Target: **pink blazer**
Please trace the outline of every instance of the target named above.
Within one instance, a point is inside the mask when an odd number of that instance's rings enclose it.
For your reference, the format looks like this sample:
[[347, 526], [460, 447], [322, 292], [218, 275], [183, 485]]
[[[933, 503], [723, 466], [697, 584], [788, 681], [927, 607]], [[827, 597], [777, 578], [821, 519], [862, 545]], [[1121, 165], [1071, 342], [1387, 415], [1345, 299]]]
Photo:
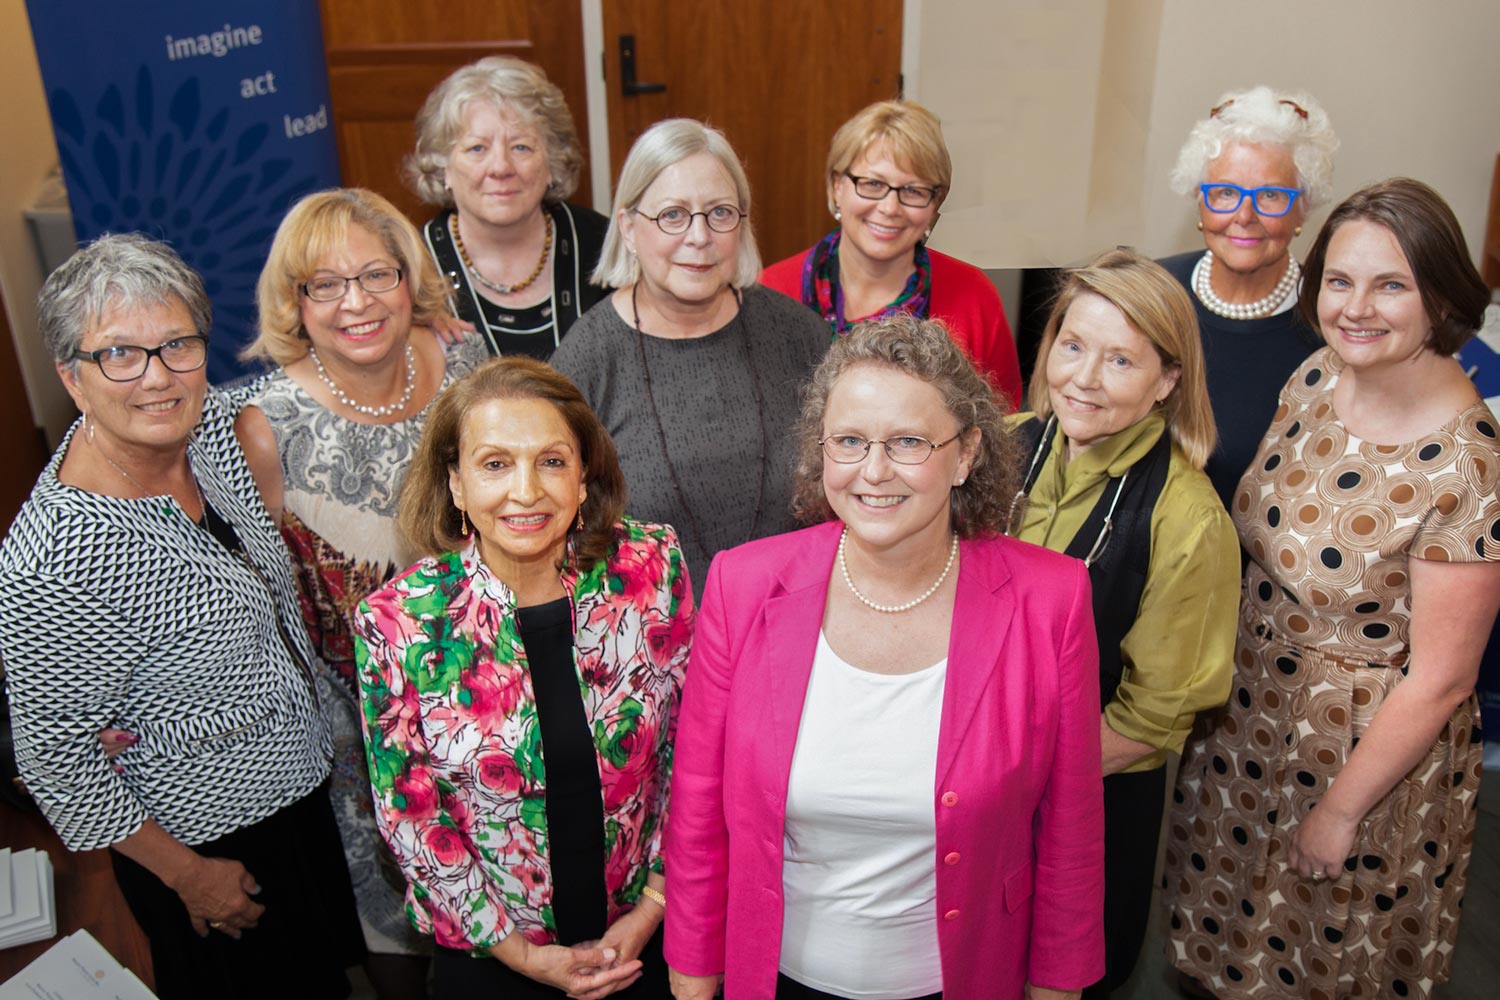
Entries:
[[[1029, 544], [1003, 538], [962, 542], [933, 795], [938, 933], [945, 1000], [1008, 1000], [1022, 997], [1025, 981], [1059, 989], [1080, 989], [1103, 976], [1103, 829], [1097, 652], [1087, 575], [1082, 563]], [[695, 632], [677, 738], [666, 856], [669, 904], [664, 944], [670, 966], [692, 975], [726, 974], [726, 1000], [773, 1000], [782, 932], [783, 829], [789, 773], [841, 524], [832, 522], [723, 551], [712, 563]]]

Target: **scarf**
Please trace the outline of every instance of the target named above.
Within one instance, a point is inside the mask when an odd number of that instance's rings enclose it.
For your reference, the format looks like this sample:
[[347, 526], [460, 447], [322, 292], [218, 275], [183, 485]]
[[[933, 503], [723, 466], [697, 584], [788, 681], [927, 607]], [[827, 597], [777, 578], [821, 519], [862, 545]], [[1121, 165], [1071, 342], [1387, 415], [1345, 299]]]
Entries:
[[830, 326], [835, 337], [846, 333], [852, 324], [865, 320], [885, 317], [903, 312], [923, 319], [928, 318], [931, 292], [931, 263], [925, 242], [919, 241], [913, 250], [914, 272], [897, 298], [875, 313], [852, 320], [846, 319], [844, 295], [839, 283], [838, 251], [842, 230], [836, 229], [813, 246], [805, 257], [802, 274], [802, 302], [817, 311]]

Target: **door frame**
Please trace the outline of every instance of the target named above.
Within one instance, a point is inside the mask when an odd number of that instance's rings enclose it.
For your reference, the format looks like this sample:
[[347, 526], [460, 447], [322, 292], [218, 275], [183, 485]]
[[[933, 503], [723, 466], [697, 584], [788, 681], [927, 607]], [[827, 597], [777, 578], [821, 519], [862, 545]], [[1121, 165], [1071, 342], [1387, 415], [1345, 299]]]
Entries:
[[[602, 0], [580, 0], [582, 21], [588, 122], [587, 144], [594, 206], [601, 214], [609, 215], [613, 204], [609, 130], [607, 82], [604, 75], [605, 41], [603, 34]], [[918, 54], [920, 50], [920, 25], [923, 0], [903, 0], [903, 28], [901, 44], [901, 69], [904, 98], [920, 101]]]

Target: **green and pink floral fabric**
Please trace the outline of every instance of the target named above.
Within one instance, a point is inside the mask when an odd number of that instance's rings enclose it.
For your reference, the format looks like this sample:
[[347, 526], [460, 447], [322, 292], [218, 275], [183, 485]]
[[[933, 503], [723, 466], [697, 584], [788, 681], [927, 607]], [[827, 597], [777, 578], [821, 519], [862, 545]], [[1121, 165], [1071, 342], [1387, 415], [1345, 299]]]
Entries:
[[[534, 944], [555, 943], [545, 801], [546, 773], [531, 677], [516, 622], [514, 594], [486, 568], [472, 544], [467, 550], [424, 559], [366, 598], [355, 619], [357, 669], [377, 824], [407, 877], [407, 914], [420, 932], [431, 933], [442, 947], [482, 950], [518, 929]], [[572, 603], [579, 688], [598, 754], [602, 790], [610, 922], [636, 902], [649, 870], [660, 870], [676, 717], [695, 612], [686, 567], [673, 528], [627, 520], [616, 526], [617, 546], [612, 556], [581, 574], [566, 569], [561, 577]]]

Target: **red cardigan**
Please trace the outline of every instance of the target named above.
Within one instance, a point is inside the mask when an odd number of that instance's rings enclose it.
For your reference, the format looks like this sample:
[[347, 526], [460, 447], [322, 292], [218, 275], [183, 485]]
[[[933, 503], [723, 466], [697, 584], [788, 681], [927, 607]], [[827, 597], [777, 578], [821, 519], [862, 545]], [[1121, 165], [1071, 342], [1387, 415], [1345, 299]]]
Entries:
[[[1021, 376], [1016, 346], [998, 294], [992, 282], [978, 268], [928, 248], [932, 271], [930, 318], [942, 321], [979, 370], [995, 388], [1005, 394], [1008, 411], [1014, 411], [1022, 396]], [[802, 302], [802, 270], [809, 249], [763, 269], [760, 283]]]

